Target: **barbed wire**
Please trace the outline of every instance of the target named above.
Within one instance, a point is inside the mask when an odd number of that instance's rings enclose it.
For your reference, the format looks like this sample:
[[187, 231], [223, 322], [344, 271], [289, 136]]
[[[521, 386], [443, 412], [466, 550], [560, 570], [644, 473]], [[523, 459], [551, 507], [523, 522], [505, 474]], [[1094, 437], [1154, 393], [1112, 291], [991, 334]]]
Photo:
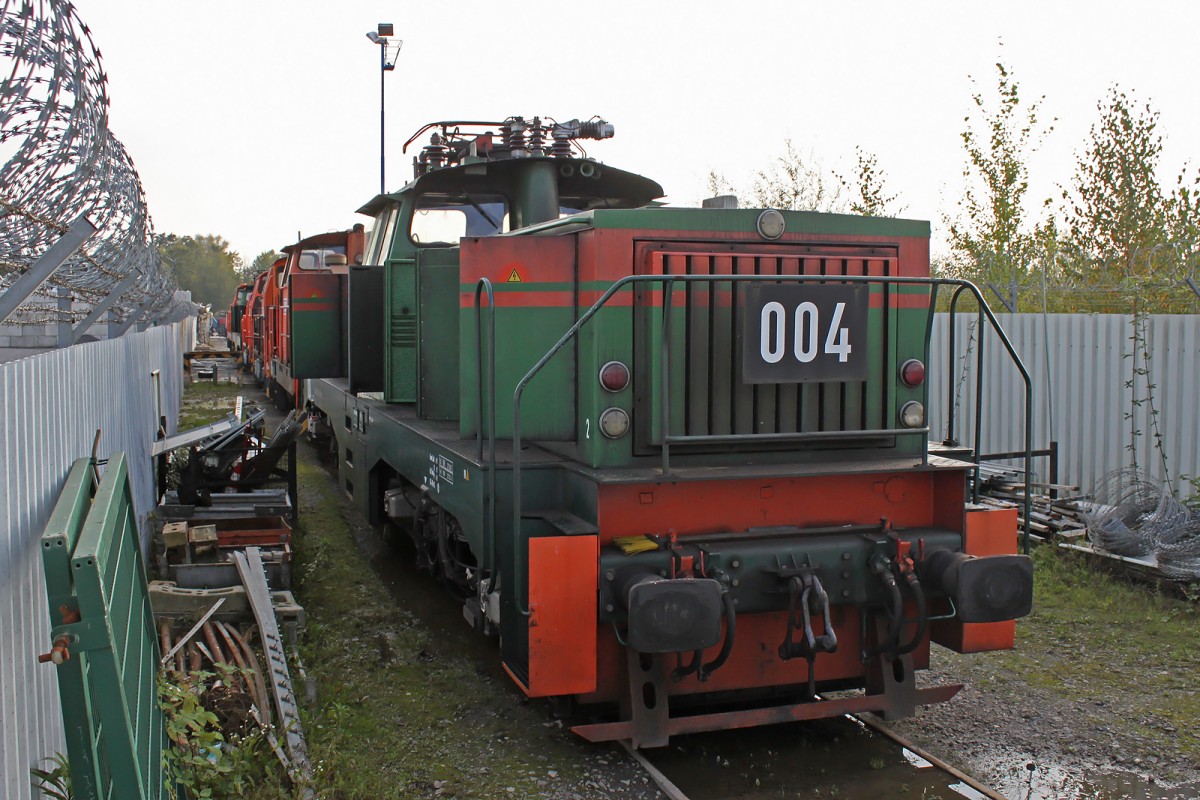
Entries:
[[1084, 514], [1088, 537], [1092, 544], [1106, 551], [1133, 558], [1153, 557], [1164, 574], [1175, 580], [1195, 581], [1200, 578], [1200, 512], [1179, 501], [1166, 486], [1155, 481], [1135, 468], [1125, 468], [1107, 474], [1096, 487], [1094, 494], [1096, 501]]
[[[969, 278], [991, 293], [990, 305], [1025, 311], [1129, 313], [1136, 306], [1148, 313], [1193, 313], [1200, 309], [1200, 239], [1179, 238], [1142, 245], [1124, 254], [1098, 255], [1070, 245], [1047, 251], [1008, 258], [988, 254], [973, 264], [954, 263], [948, 260], [937, 265], [948, 274]], [[1036, 298], [1036, 308], [1021, 300]]]
[[[136, 273], [140, 277], [112, 308], [117, 319], [124, 319], [144, 305], [155, 319], [174, 311], [176, 282], [154, 248], [154, 231], [140, 179], [125, 146], [108, 131], [107, 77], [90, 30], [66, 0], [0, 0], [0, 162], [0, 294], [54, 243], [74, 218], [85, 213], [98, 231], [33, 296], [53, 299], [59, 287], [93, 303], [106, 296], [120, 283]], [[83, 315], [35, 303], [32, 296], [8, 322], [27, 324], [79, 320]]]

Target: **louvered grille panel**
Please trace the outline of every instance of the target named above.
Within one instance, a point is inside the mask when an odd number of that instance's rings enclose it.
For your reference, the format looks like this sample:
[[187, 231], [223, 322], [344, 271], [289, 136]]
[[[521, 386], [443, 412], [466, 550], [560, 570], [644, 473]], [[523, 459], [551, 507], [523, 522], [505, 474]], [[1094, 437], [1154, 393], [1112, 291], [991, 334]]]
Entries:
[[416, 316], [412, 314], [394, 313], [391, 316], [391, 342], [394, 347], [404, 347], [415, 348], [417, 340], [417, 329]]
[[[891, 386], [888, 354], [895, 344], [887, 309], [889, 288], [884, 284], [870, 284], [868, 380], [851, 382], [748, 384], [741, 382], [741, 332], [744, 327], [738, 294], [746, 292], [748, 283], [708, 281], [676, 284], [672, 293], [670, 329], [670, 378], [671, 436], [742, 436], [884, 429], [892, 426], [885, 417]], [[640, 260], [643, 274], [719, 276], [724, 275], [799, 275], [884, 277], [895, 274], [897, 252], [892, 248], [830, 246], [780, 249], [776, 252], [685, 249], [674, 245], [668, 248], [651, 245]], [[659, 390], [642, 395], [638, 417], [644, 443], [661, 443], [658, 401], [661, 397], [661, 328], [662, 292], [656, 287], [638, 294], [640, 330], [636, 331], [644, 378], [650, 379]]]

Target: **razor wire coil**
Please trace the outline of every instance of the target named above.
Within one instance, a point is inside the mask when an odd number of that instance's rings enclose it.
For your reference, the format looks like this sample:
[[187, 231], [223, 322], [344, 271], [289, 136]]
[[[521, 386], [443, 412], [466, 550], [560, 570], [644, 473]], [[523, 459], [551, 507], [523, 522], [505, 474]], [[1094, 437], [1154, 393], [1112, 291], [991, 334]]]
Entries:
[[1089, 541], [1097, 547], [1115, 554], [1135, 558], [1153, 556], [1164, 575], [1176, 580], [1200, 580], [1200, 512], [1184, 504], [1166, 488], [1135, 469], [1127, 468], [1109, 473], [1096, 487], [1095, 496], [1097, 503], [1084, 513]]
[[79, 298], [96, 303], [123, 281], [136, 273], [137, 281], [112, 307], [116, 318], [123, 319], [143, 307], [156, 319], [174, 311], [176, 282], [155, 249], [153, 225], [139, 176], [124, 145], [109, 132], [107, 80], [92, 34], [70, 3], [63, 0], [0, 0], [0, 203], [0, 294], [57, 240], [72, 219], [84, 213], [98, 230], [8, 321], [19, 324], [76, 321], [87, 314], [48, 307], [37, 299], [54, 298], [56, 289], [64, 288]]

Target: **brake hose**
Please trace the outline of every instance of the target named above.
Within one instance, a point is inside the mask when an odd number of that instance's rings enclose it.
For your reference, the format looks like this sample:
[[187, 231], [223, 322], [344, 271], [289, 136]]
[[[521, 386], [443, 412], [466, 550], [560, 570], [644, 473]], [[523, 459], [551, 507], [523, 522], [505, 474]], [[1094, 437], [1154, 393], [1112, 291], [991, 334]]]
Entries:
[[726, 629], [725, 636], [721, 649], [715, 659], [701, 667], [698, 677], [701, 682], [705, 682], [712, 672], [724, 665], [732, 651], [736, 634], [736, 616], [733, 599], [725, 589], [722, 593], [722, 602], [725, 612]]
[[864, 651], [864, 660], [889, 650], [892, 645], [898, 645], [900, 630], [903, 620], [903, 602], [900, 590], [894, 576], [889, 569], [884, 568], [877, 573], [888, 592], [891, 605], [891, 612], [889, 616], [889, 629], [887, 639]]
[[912, 639], [905, 645], [897, 649], [896, 655], [904, 655], [916, 649], [924, 637], [928, 620], [924, 593], [919, 580], [914, 572], [909, 571], [905, 573], [906, 582], [917, 607], [917, 626]]

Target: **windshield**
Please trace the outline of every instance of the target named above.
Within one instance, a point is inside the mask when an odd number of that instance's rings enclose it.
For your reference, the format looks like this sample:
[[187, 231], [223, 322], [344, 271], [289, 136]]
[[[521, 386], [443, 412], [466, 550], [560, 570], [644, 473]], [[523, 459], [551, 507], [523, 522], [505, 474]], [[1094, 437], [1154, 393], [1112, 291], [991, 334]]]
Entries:
[[367, 265], [382, 265], [388, 256], [398, 213], [398, 207], [394, 205], [389, 205], [377, 215], [368, 239], [363, 263]]
[[409, 234], [412, 243], [423, 246], [448, 246], [456, 244], [464, 236], [489, 236], [508, 231], [507, 201], [504, 197], [497, 195], [467, 195], [425, 194], [418, 197]]
[[331, 265], [325, 261], [331, 255], [342, 255], [341, 264], [345, 264], [346, 249], [344, 245], [338, 245], [319, 248], [301, 250], [295, 264], [301, 270], [320, 270], [329, 269]]

